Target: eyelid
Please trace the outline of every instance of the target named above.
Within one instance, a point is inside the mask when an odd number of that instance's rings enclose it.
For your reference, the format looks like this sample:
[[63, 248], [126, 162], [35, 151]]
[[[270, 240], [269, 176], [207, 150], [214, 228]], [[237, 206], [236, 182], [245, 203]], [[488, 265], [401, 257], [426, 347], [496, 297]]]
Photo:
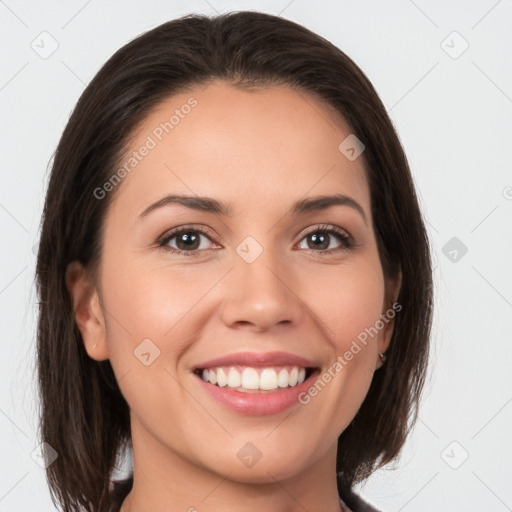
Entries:
[[[190, 224], [186, 224], [178, 226], [166, 231], [158, 237], [157, 242], [156, 240], [157, 245], [164, 245], [171, 238], [182, 232], [189, 230], [190, 231], [196, 231], [205, 235], [214, 237], [215, 235], [214, 231], [210, 228], [204, 225], [198, 226]], [[192, 252], [191, 250], [187, 252]]]
[[350, 240], [352, 240], [352, 236], [344, 229], [338, 227], [334, 225], [324, 224], [320, 224], [311, 227], [306, 230], [302, 235], [301, 239], [310, 234], [319, 231], [334, 232], [340, 235], [345, 237]]

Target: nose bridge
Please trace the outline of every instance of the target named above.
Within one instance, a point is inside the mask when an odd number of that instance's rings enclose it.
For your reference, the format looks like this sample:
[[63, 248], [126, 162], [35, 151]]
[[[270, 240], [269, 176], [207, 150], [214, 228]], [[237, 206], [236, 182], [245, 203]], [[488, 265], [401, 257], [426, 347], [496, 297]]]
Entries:
[[286, 322], [297, 322], [300, 312], [300, 300], [293, 291], [293, 276], [291, 270], [283, 264], [282, 255], [278, 254], [277, 248], [270, 245], [271, 236], [266, 238], [265, 246], [252, 237], [247, 237], [237, 247], [234, 256], [234, 267], [230, 277], [229, 291], [225, 303], [223, 312], [224, 322], [229, 325], [240, 323], [249, 323], [260, 329], [268, 329], [274, 324]]

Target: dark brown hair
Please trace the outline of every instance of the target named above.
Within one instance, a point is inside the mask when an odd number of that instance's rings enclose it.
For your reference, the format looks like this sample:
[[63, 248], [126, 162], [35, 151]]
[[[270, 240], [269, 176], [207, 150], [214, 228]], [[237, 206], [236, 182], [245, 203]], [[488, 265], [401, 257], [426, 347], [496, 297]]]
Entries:
[[418, 404], [425, 377], [432, 312], [432, 274], [428, 241], [408, 163], [387, 112], [369, 80], [350, 58], [328, 41], [292, 21], [258, 12], [235, 12], [213, 17], [190, 15], [163, 24], [126, 44], [107, 61], [82, 94], [64, 131], [55, 154], [45, 202], [36, 271], [40, 308], [38, 327], [38, 370], [41, 401], [41, 436], [60, 456], [46, 469], [52, 497], [66, 512], [80, 508], [90, 511], [107, 510], [110, 504], [109, 480], [120, 446], [130, 438], [129, 408], [118, 387], [109, 361], [98, 362], [88, 357], [74, 319], [73, 308], [65, 283], [65, 267], [75, 259], [93, 271], [101, 256], [103, 222], [114, 191], [99, 201], [92, 192], [107, 181], [117, 168], [136, 128], [160, 102], [179, 92], [222, 78], [236, 87], [286, 85], [321, 99], [341, 115], [365, 146], [363, 157], [370, 190], [373, 221], [384, 274], [388, 278], [403, 273], [398, 301], [403, 307], [394, 319], [394, 329], [385, 364], [375, 374], [369, 391], [357, 415], [339, 438], [337, 465], [341, 486], [351, 486], [397, 456], [417, 415]]

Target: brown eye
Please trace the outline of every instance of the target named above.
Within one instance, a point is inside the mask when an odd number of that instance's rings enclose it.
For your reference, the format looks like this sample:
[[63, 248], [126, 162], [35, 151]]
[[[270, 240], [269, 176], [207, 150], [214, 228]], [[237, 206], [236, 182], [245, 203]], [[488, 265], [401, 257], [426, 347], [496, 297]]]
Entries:
[[194, 255], [199, 252], [209, 250], [212, 242], [210, 238], [203, 229], [186, 227], [170, 231], [157, 245], [173, 253], [184, 255]]
[[201, 235], [199, 235], [192, 231], [182, 232], [172, 238], [176, 238], [176, 245], [179, 250], [196, 250], [199, 248]]
[[[318, 227], [305, 235], [302, 240], [306, 240], [307, 247], [298, 247], [309, 249], [318, 252], [326, 252], [328, 253], [346, 250], [352, 246], [351, 239], [349, 235], [341, 229], [333, 227]], [[338, 243], [336, 246], [336, 239]]]

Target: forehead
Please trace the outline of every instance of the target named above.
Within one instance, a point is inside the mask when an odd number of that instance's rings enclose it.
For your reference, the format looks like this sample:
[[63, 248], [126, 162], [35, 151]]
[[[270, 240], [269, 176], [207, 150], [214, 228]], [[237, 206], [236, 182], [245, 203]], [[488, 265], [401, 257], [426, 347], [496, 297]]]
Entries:
[[287, 206], [303, 196], [339, 193], [349, 195], [362, 204], [369, 214], [369, 192], [362, 157], [351, 162], [339, 149], [339, 144], [351, 134], [350, 128], [339, 114], [317, 98], [286, 86], [276, 86], [254, 89], [239, 89], [220, 80], [208, 85], [175, 95], [163, 101], [148, 114], [132, 136], [128, 149], [121, 164], [128, 170], [114, 201], [140, 211], [146, 203], [152, 202], [171, 192], [214, 197], [225, 203], [233, 204], [235, 212], [246, 213], [251, 209], [253, 214], [260, 215], [279, 205]]

